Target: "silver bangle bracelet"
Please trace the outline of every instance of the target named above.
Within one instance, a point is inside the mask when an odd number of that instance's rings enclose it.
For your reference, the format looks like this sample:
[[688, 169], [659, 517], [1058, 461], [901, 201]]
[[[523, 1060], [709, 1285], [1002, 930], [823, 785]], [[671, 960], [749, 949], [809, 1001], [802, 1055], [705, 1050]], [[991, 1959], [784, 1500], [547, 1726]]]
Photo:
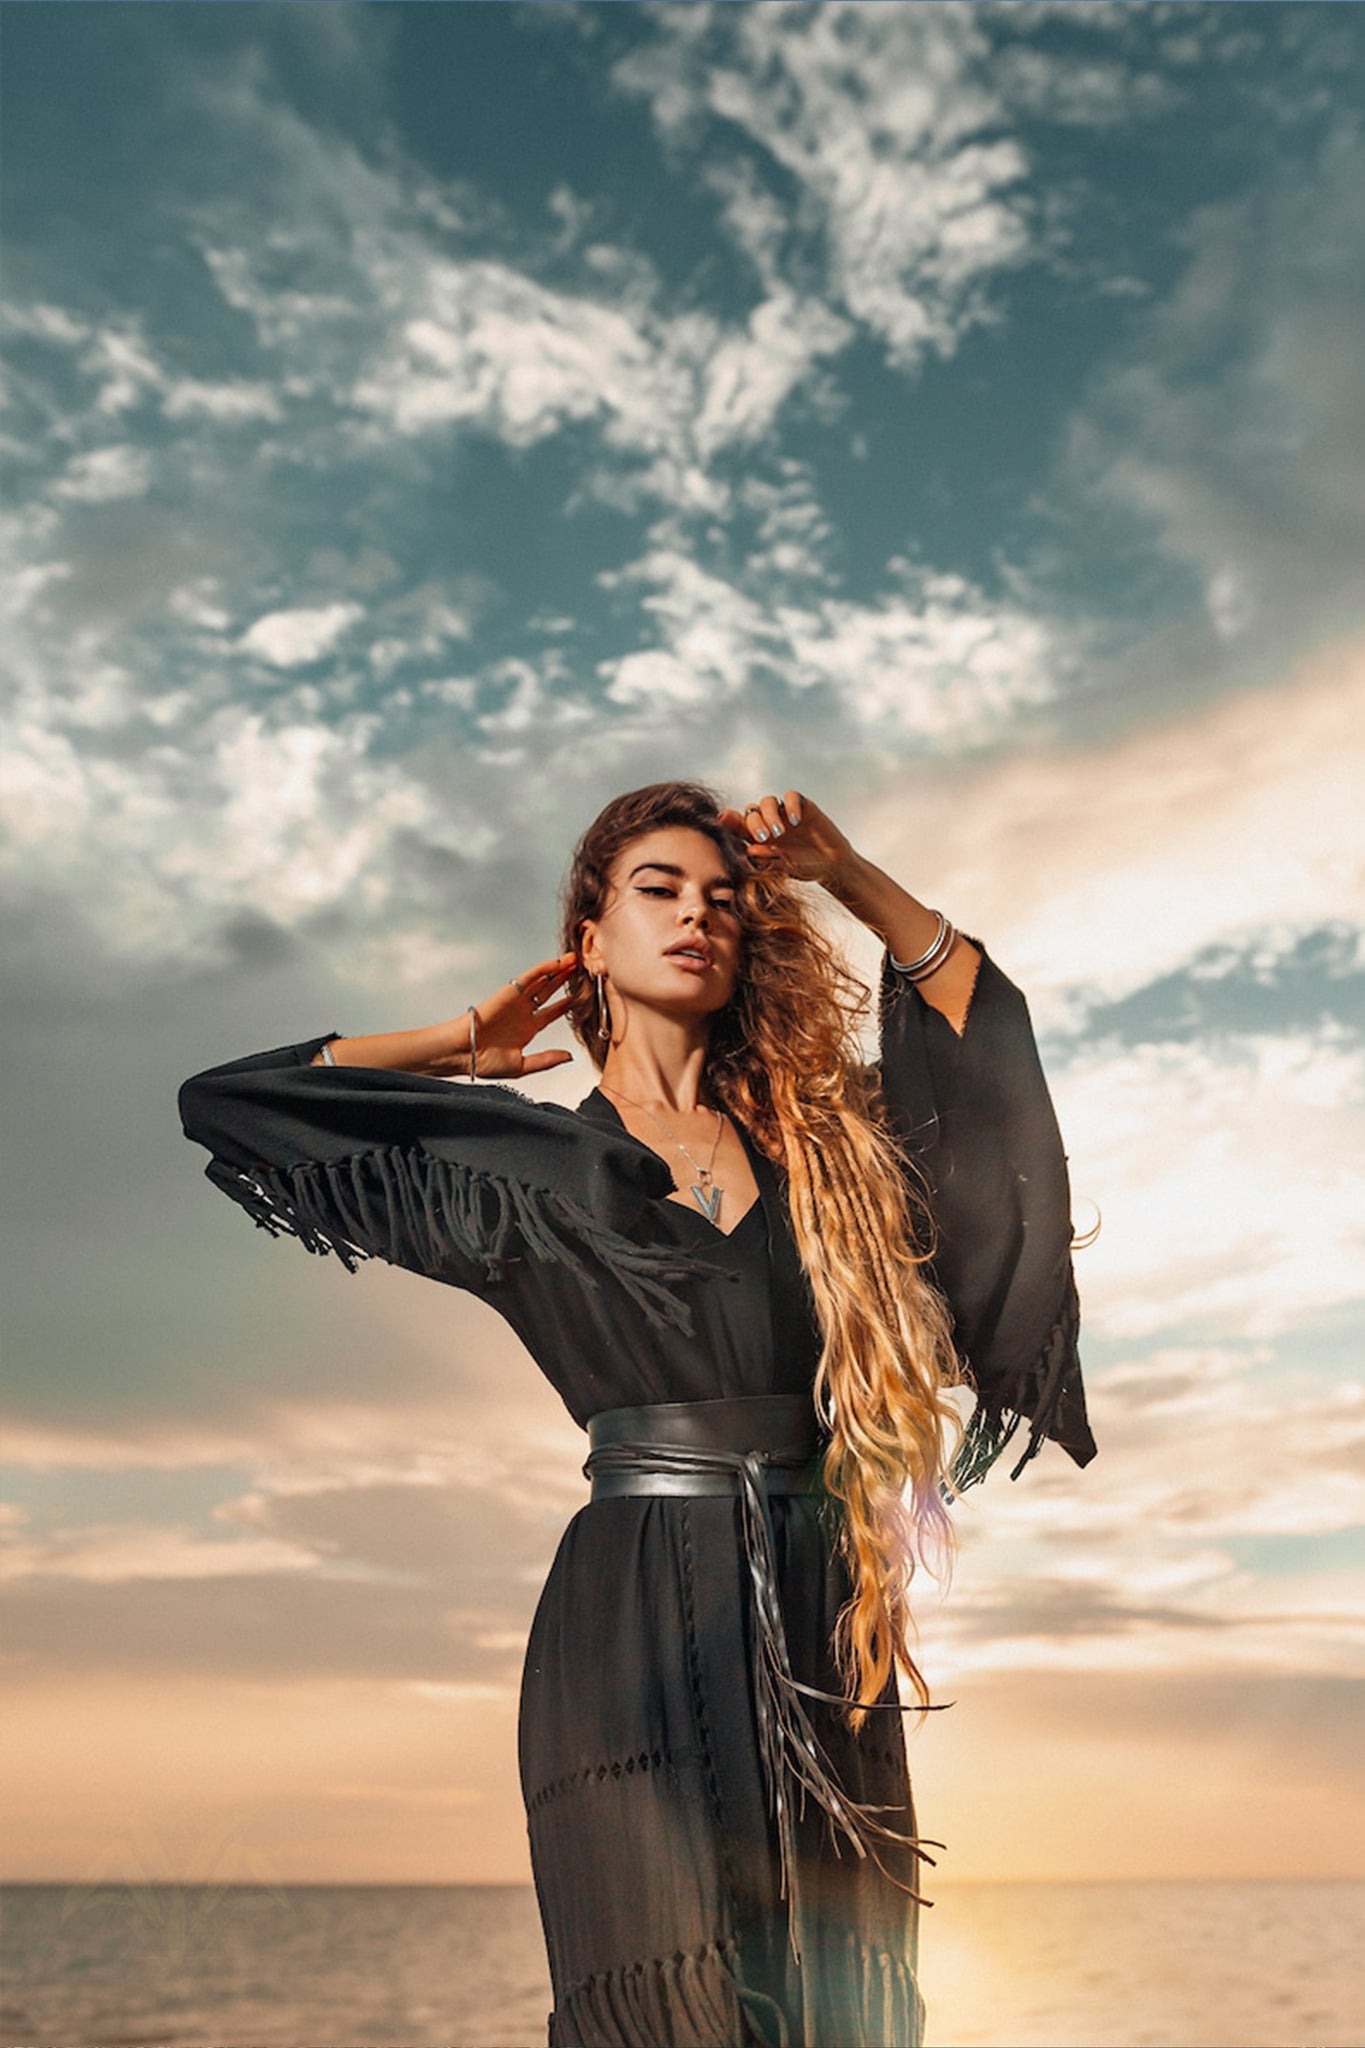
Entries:
[[335, 1067], [337, 1063], [332, 1050], [331, 1043], [327, 1042], [320, 1047], [322, 1062], [329, 1067]]
[[477, 1055], [477, 1029], [478, 1019], [476, 1006], [470, 1004], [467, 1011], [470, 1021], [469, 1078], [472, 1082], [476, 1077]]
[[902, 962], [890, 955], [890, 964], [900, 974], [911, 977], [924, 970], [940, 951], [949, 928], [948, 920], [942, 912], [936, 912], [937, 928], [932, 942], [923, 954], [911, 962]]
[[948, 922], [941, 944], [929, 960], [914, 971], [902, 976], [912, 985], [916, 985], [938, 971], [945, 963], [956, 943], [958, 934], [952, 924]]
[[956, 943], [958, 935], [956, 930], [947, 920], [942, 919], [943, 930], [936, 936], [934, 945], [917, 961], [906, 967], [892, 960], [892, 964], [900, 974], [902, 979], [915, 986], [936, 972], [946, 961]]

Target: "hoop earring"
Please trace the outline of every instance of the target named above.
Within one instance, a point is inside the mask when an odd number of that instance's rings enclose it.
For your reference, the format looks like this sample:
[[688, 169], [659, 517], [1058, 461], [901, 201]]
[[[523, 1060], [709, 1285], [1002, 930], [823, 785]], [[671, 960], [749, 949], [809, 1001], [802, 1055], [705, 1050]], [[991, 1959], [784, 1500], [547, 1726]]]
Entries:
[[609, 1008], [604, 989], [604, 977], [600, 974], [595, 977], [599, 1015], [599, 1021], [597, 1034], [600, 1040], [610, 1043], [612, 1036], [612, 1026]]

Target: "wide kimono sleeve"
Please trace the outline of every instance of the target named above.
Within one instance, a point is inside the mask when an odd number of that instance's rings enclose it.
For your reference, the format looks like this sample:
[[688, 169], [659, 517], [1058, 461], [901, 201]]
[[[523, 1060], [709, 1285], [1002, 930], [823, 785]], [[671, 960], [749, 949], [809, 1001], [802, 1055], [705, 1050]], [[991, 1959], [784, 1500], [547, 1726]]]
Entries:
[[503, 1085], [449, 1081], [387, 1070], [311, 1064], [331, 1035], [249, 1056], [195, 1075], [180, 1088], [179, 1106], [184, 1135], [208, 1150], [207, 1178], [271, 1234], [292, 1236], [311, 1252], [336, 1255], [352, 1272], [361, 1260], [377, 1258], [484, 1296], [510, 1313], [518, 1278], [529, 1261], [563, 1266], [588, 1285], [615, 1282], [654, 1323], [688, 1329], [691, 1317], [674, 1284], [695, 1270], [686, 1254], [648, 1240], [648, 1207], [673, 1186], [662, 1160], [556, 1105], [538, 1103]]
[[915, 1171], [930, 1217], [933, 1274], [952, 1311], [955, 1342], [978, 1398], [954, 1474], [959, 1489], [981, 1478], [1023, 1424], [1028, 1424], [1027, 1444], [1012, 1473], [1016, 1476], [1047, 1439], [1058, 1442], [1080, 1466], [1094, 1457], [1078, 1354], [1079, 1310], [1071, 1256], [1073, 1236], [1066, 1159], [1024, 996], [980, 948], [983, 957], [962, 1036], [885, 960], [881, 985], [882, 1092], [889, 1121]]

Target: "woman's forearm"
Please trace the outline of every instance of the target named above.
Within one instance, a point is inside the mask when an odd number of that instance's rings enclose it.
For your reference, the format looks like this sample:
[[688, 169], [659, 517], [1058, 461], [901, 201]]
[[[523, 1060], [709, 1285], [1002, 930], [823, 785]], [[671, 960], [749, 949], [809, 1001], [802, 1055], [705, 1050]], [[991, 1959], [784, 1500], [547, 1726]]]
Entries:
[[[465, 1014], [440, 1024], [404, 1031], [335, 1038], [329, 1046], [334, 1064], [385, 1069], [436, 1076], [467, 1074], [470, 1045], [470, 1018]], [[311, 1064], [325, 1064], [321, 1051]]]
[[[825, 885], [833, 895], [883, 940], [893, 958], [908, 962], [919, 958], [933, 944], [939, 917], [874, 864], [852, 850]], [[980, 961], [979, 950], [960, 934], [942, 963], [917, 985], [924, 999], [943, 1014], [959, 1034], [964, 1027]]]

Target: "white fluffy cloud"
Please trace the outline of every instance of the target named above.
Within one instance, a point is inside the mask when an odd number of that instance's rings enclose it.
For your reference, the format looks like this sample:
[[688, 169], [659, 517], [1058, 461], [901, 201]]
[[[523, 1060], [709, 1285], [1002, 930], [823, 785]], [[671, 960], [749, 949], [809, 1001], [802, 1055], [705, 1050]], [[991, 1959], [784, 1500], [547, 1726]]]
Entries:
[[163, 412], [171, 419], [203, 417], [222, 423], [233, 424], [259, 419], [274, 422], [282, 418], [282, 406], [276, 392], [264, 382], [242, 379], [216, 382], [186, 376], [170, 384], [163, 401]]
[[363, 616], [363, 607], [349, 602], [336, 602], [323, 606], [279, 610], [259, 617], [243, 634], [239, 644], [245, 652], [279, 669], [310, 665], [332, 652], [351, 627]]
[[0, 308], [0, 323], [13, 335], [33, 338], [55, 345], [74, 348], [88, 339], [90, 330], [85, 322], [60, 305], [43, 302], [33, 302], [25, 306], [7, 304]]
[[96, 331], [80, 366], [85, 373], [100, 383], [95, 405], [100, 414], [116, 416], [130, 410], [163, 385], [164, 373], [136, 320], [123, 319]]
[[[249, 907], [287, 925], [341, 902], [382, 934], [395, 848], [409, 832], [441, 833], [444, 822], [428, 789], [399, 764], [370, 761], [371, 721], [350, 716], [331, 726], [306, 717], [266, 716], [245, 706], [222, 706], [179, 734], [124, 760], [88, 750], [72, 735], [32, 718], [12, 724], [6, 746], [5, 792], [10, 838], [7, 866], [12, 880], [42, 888], [60, 887], [75, 901], [98, 901], [102, 942], [125, 956], [161, 957], [214, 945], [222, 922]], [[410, 933], [391, 933], [387, 972]]]
[[422, 256], [396, 237], [369, 258], [370, 287], [386, 311], [386, 333], [352, 390], [353, 404], [402, 433], [415, 434], [462, 423], [489, 428], [513, 446], [527, 446], [576, 421], [598, 421], [608, 448], [656, 460], [638, 474], [638, 482], [685, 505], [697, 496], [691, 473], [725, 447], [759, 440], [820, 358], [836, 353], [849, 338], [849, 327], [823, 307], [781, 289], [755, 307], [742, 326], [732, 327], [699, 312], [663, 317], [640, 291], [613, 298], [555, 289], [503, 264]]
[[121, 442], [89, 450], [74, 456], [52, 486], [53, 495], [75, 503], [100, 504], [142, 496], [148, 490], [151, 478], [151, 459], [147, 451]]
[[[658, 713], [737, 696], [756, 675], [777, 676], [788, 690], [824, 692], [854, 725], [899, 749], [909, 740], [936, 746], [966, 746], [990, 736], [1022, 707], [1048, 698], [1067, 659], [1059, 634], [1015, 604], [993, 600], [961, 576], [918, 572], [902, 561], [891, 565], [900, 585], [879, 602], [861, 603], [831, 595], [805, 602], [762, 602], [734, 581], [704, 568], [679, 546], [663, 542], [626, 569], [601, 578], [610, 588], [641, 587], [641, 606], [654, 621], [658, 643], [600, 665], [610, 699]], [[794, 581], [809, 552], [808, 524], [799, 521], [796, 542], [785, 543], [779, 529], [750, 566]], [[783, 558], [789, 544], [796, 560]]]
[[778, 616], [790, 642], [794, 680], [800, 685], [825, 684], [835, 692], [850, 715], [871, 733], [953, 745], [970, 744], [990, 736], [1023, 706], [1043, 701], [1054, 693], [1067, 658], [1056, 633], [1017, 604], [993, 600], [958, 574], [906, 574], [910, 588], [875, 606], [827, 596], [811, 610], [781, 607]]
[[[657, 36], [618, 62], [613, 76], [623, 90], [647, 97], [659, 128], [685, 147], [705, 120], [748, 136], [800, 195], [795, 211], [820, 223], [830, 293], [854, 318], [882, 337], [894, 362], [909, 368], [930, 348], [949, 354], [963, 328], [984, 314], [984, 284], [1030, 251], [1029, 214], [1021, 187], [1028, 159], [1007, 126], [1007, 108], [985, 70], [986, 39], [968, 9], [892, 7], [834, 0], [816, 9], [695, 7], [655, 11]], [[780, 231], [777, 204], [746, 168], [715, 172], [726, 191], [726, 224], [770, 275]]]

